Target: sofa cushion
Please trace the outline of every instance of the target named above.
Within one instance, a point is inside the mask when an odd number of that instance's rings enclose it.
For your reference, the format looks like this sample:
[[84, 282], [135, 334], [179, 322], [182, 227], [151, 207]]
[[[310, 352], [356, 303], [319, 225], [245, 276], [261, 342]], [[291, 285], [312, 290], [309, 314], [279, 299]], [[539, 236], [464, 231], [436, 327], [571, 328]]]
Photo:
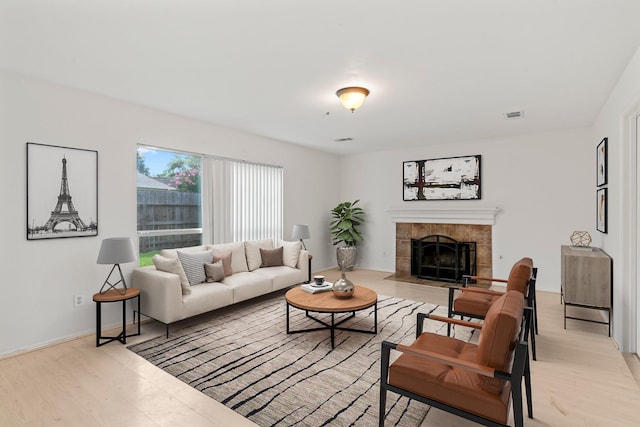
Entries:
[[273, 249], [273, 241], [270, 239], [264, 239], [262, 240], [256, 240], [246, 241], [244, 245], [246, 256], [248, 271], [252, 271], [260, 267], [262, 263], [260, 249]]
[[292, 242], [284, 241], [280, 241], [280, 244], [283, 248], [283, 265], [296, 269], [298, 261], [300, 252], [302, 248], [300, 241]]
[[[486, 314], [478, 345], [478, 363], [501, 371], [510, 372], [514, 354], [515, 343], [519, 334], [524, 310], [524, 298], [520, 292], [513, 290], [507, 292], [493, 303]], [[486, 391], [492, 393], [501, 393], [505, 384], [505, 380], [482, 376], [482, 388]]]
[[207, 251], [194, 253], [184, 252], [178, 249], [177, 253], [180, 263], [181, 263], [190, 285], [194, 285], [202, 283], [206, 281], [206, 276], [204, 266], [204, 264], [211, 263], [213, 259], [213, 251]]
[[214, 252], [213, 257], [213, 263], [221, 262], [223, 266], [223, 271], [225, 276], [230, 276], [233, 274], [232, 267], [232, 253], [230, 250], [225, 252], [220, 252], [218, 253]]
[[232, 253], [231, 265], [233, 274], [241, 272], [247, 272], [248, 269], [245, 252], [244, 245], [241, 241], [240, 243], [234, 243], [216, 244], [207, 248], [214, 251], [214, 255], [221, 252], [231, 251]]
[[171, 249], [161, 249], [158, 254], [166, 258], [170, 258], [177, 259], [177, 251], [179, 250], [183, 252], [196, 253], [205, 251], [209, 249], [207, 246], [200, 245], [198, 246], [194, 246], [181, 248]]
[[299, 269], [292, 268], [285, 266], [279, 266], [275, 267], [268, 267], [257, 269], [252, 273], [263, 276], [271, 280], [272, 284], [272, 289], [273, 291], [282, 289], [302, 282], [307, 279], [307, 272]]
[[216, 262], [208, 264], [204, 264], [204, 268], [206, 277], [206, 282], [218, 282], [222, 281], [225, 277], [224, 271], [224, 267], [221, 259]]
[[233, 304], [233, 290], [229, 287], [217, 282], [215, 283], [204, 283], [192, 287], [192, 293], [184, 297], [181, 304], [182, 310], [182, 318], [186, 318]]
[[268, 267], [283, 266], [283, 249], [284, 248], [280, 247], [275, 249], [260, 249], [261, 259], [262, 257], [262, 262], [261, 267]]
[[235, 303], [262, 295], [266, 294], [272, 291], [272, 283], [270, 279], [254, 272], [241, 272], [225, 278], [222, 283], [233, 288], [233, 302]]
[[157, 270], [169, 273], [177, 274], [179, 277], [183, 295], [187, 295], [191, 293], [189, 281], [188, 280], [181, 263], [177, 258], [167, 258], [158, 254], [153, 256], [152, 261], [154, 265]]

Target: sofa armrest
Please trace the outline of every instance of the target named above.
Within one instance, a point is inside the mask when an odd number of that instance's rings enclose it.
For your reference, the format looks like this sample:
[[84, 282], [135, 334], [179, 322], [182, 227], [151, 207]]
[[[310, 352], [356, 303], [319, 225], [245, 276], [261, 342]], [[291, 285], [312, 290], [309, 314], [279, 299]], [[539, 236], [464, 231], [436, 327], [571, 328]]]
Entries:
[[182, 308], [183, 303], [181, 286], [179, 276], [176, 274], [156, 270], [154, 266], [134, 268], [132, 282], [134, 287], [141, 290], [141, 313], [167, 324], [183, 319]]

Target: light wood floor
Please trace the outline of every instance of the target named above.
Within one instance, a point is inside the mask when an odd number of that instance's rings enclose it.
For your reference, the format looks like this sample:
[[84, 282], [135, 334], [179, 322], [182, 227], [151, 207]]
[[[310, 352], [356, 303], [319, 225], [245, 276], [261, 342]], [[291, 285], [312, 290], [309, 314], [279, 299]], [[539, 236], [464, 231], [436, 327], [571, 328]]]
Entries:
[[[94, 334], [86, 337], [0, 360], [0, 426], [40, 425], [83, 426], [249, 426], [254, 424], [142, 359], [117, 342], [96, 348]], [[525, 419], [526, 426], [640, 426], [640, 390], [631, 370], [640, 371], [636, 355], [622, 355], [607, 336], [606, 326], [572, 320], [567, 320], [567, 330], [563, 329], [562, 309], [558, 294], [538, 292], [539, 310], [538, 360], [532, 363], [534, 419]], [[375, 289], [379, 294], [446, 304], [447, 289], [383, 280], [390, 273], [359, 270], [347, 274], [352, 281]], [[421, 426], [470, 426], [474, 424], [432, 408]], [[164, 328], [155, 322], [147, 322], [142, 325], [142, 336], [128, 339], [129, 344], [162, 334]], [[323, 272], [331, 282], [339, 277], [338, 271], [331, 270]], [[203, 316], [184, 323], [201, 321]]]

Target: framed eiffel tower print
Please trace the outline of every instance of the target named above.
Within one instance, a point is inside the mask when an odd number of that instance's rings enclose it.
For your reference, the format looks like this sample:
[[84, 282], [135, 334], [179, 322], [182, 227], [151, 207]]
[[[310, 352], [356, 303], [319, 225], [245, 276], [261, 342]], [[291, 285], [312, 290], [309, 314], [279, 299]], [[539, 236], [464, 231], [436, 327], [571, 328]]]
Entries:
[[98, 151], [27, 142], [27, 219], [26, 230], [27, 240], [94, 236], [98, 236]]

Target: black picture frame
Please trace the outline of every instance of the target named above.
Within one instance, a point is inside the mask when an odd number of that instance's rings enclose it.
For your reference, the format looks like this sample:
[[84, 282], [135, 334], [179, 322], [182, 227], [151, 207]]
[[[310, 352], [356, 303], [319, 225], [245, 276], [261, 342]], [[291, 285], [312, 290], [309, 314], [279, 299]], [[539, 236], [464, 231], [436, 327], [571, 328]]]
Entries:
[[26, 235], [27, 240], [38, 240], [77, 237], [90, 237], [98, 235], [98, 151], [91, 150], [27, 142], [26, 147], [27, 202]]
[[596, 230], [603, 233], [607, 233], [608, 222], [608, 218], [607, 206], [608, 200], [607, 188], [601, 188], [596, 190]]
[[448, 157], [424, 160], [408, 161], [403, 161], [403, 201], [434, 200], [481, 200], [481, 155], [472, 155], [470, 156]]
[[597, 166], [597, 186], [599, 187], [607, 184], [608, 166], [608, 138], [605, 137], [597, 146], [596, 152]]

